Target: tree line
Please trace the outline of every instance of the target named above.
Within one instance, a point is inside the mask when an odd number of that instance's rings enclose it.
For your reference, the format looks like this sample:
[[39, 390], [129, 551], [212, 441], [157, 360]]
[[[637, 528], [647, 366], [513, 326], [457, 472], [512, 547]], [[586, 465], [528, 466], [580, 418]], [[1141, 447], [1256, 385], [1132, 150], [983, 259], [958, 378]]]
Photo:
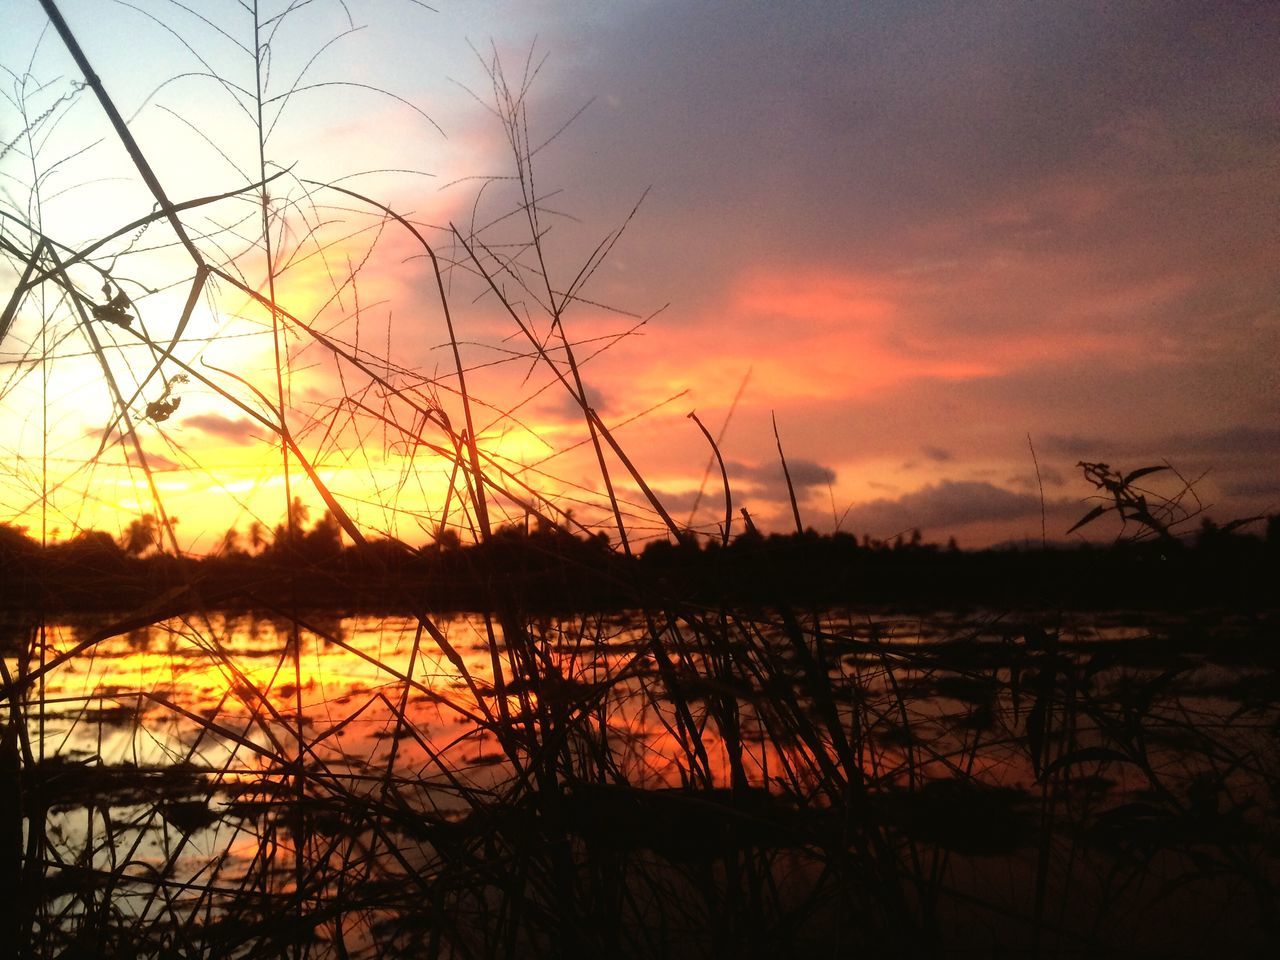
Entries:
[[526, 608], [589, 609], [646, 606], [666, 599], [714, 604], [864, 603], [930, 607], [1006, 606], [1137, 607], [1231, 604], [1266, 605], [1280, 566], [1280, 517], [1271, 516], [1251, 530], [1203, 520], [1195, 533], [1178, 538], [1112, 545], [1021, 545], [972, 551], [925, 542], [919, 531], [887, 540], [842, 533], [763, 534], [752, 528], [729, 540], [692, 536], [651, 541], [633, 557], [616, 550], [605, 533], [577, 535], [546, 524], [500, 526], [486, 542], [468, 542], [448, 528], [417, 547], [392, 539], [372, 539], [359, 546], [346, 542], [335, 518], [327, 512], [311, 523], [305, 506], [296, 500], [288, 516], [271, 529], [260, 523], [228, 531], [214, 551], [204, 556], [174, 555], [154, 515], [138, 516], [118, 537], [93, 529], [42, 546], [21, 527], [0, 524], [0, 605], [8, 609], [99, 610], [134, 608], [166, 592], [188, 587], [211, 603], [254, 606], [286, 603], [356, 610], [483, 609], [498, 591]]

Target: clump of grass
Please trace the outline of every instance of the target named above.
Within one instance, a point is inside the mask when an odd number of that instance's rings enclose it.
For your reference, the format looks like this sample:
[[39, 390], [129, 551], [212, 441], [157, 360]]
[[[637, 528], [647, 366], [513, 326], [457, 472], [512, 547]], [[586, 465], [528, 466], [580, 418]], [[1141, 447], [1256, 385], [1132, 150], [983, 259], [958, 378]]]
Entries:
[[[631, 611], [625, 621], [585, 607], [571, 617], [520, 606], [509, 570], [476, 570], [487, 591], [471, 619], [433, 615], [407, 582], [399, 600], [413, 615], [360, 640], [357, 621], [314, 615], [290, 596], [211, 596], [195, 575], [115, 618], [71, 633], [39, 614], [0, 661], [7, 714], [0, 723], [0, 867], [6, 927], [28, 956], [714, 956], [871, 950], [924, 955], [965, 947], [1060, 953], [1117, 944], [1138, 910], [1180, 909], [1205, 895], [1246, 893], [1257, 924], [1274, 923], [1274, 870], [1265, 811], [1276, 802], [1275, 698], [1243, 701], [1231, 712], [1196, 705], [1194, 672], [1207, 662], [1195, 643], [1174, 663], [1154, 636], [1149, 651], [1080, 637], [1065, 618], [974, 619], [941, 639], [861, 614], [700, 599], [640, 577], [616, 585]], [[156, 506], [135, 544], [186, 565], [139, 427], [163, 429], [188, 389], [205, 391], [278, 443], [284, 486], [273, 550], [300, 583], [323, 576], [296, 490], [307, 486], [326, 507], [322, 539], [412, 554], [412, 544], [367, 522], [317, 465], [339, 439], [369, 453], [405, 445], [447, 464], [444, 504], [414, 517], [444, 550], [458, 535], [493, 544], [513, 518], [565, 536], [597, 532], [592, 507], [622, 554], [653, 533], [686, 539], [609, 422], [591, 405], [585, 341], [569, 332], [573, 309], [630, 220], [604, 238], [566, 283], [552, 276], [527, 100], [533, 65], [515, 82], [489, 61], [495, 114], [512, 150], [508, 208], [431, 230], [362, 190], [309, 180], [266, 162], [271, 123], [265, 40], [286, 18], [253, 15], [251, 111], [258, 166], [236, 191], [172, 201], [54, 3], [42, 3], [156, 204], [153, 211], [79, 247], [45, 234], [39, 217], [5, 210], [0, 247], [18, 279], [0, 330], [24, 338], [24, 371], [47, 370], [76, 343], [95, 363], [111, 407], [99, 454], [70, 472], [92, 475], [115, 441], [130, 448]], [[292, 313], [281, 288], [290, 258], [337, 251], [307, 214], [340, 212], [377, 234], [399, 231], [423, 253], [452, 371], [428, 379], [361, 345], [357, 267], [333, 273], [334, 302], [350, 294], [356, 322], [350, 337]], [[602, 493], [584, 505], [550, 496], [484, 440], [499, 426], [519, 427], [519, 410], [479, 397], [453, 292], [470, 280], [523, 342], [510, 358], [537, 369], [579, 409]], [[266, 317], [274, 359], [265, 379], [200, 360], [185, 335], [203, 298], [230, 296]], [[1175, 517], [1134, 486], [1144, 473], [1085, 465], [1109, 500], [1081, 523], [1112, 509], [1163, 539]], [[169, 657], [169, 673], [129, 688], [97, 682], [76, 691], [64, 682], [123, 638], [133, 653]], [[289, 380], [303, 349], [338, 370], [344, 394], [308, 412], [293, 400]], [[137, 238], [166, 230], [188, 272], [138, 281], [126, 272]], [[148, 332], [146, 295], [177, 281], [186, 303], [167, 338]], [[130, 747], [159, 743], [163, 768], [103, 758], [119, 733]], [[715, 538], [729, 544], [734, 500], [717, 441], [695, 418], [722, 469], [725, 519]], [[230, 200], [251, 213], [211, 231], [190, 221]], [[66, 105], [27, 115], [24, 148], [38, 168], [37, 133]], [[342, 658], [370, 675], [326, 692], [326, 667]], [[58, 747], [89, 730], [99, 752], [69, 757]], [[208, 688], [199, 707], [182, 694], [193, 675]], [[1276, 933], [1236, 930], [1244, 948]], [[271, 197], [288, 183], [300, 191], [286, 204]], [[42, 504], [59, 481], [41, 472]], [[282, 247], [300, 218], [304, 242]], [[254, 607], [254, 617], [232, 618], [224, 608]], [[345, 745], [370, 729], [368, 750]]]

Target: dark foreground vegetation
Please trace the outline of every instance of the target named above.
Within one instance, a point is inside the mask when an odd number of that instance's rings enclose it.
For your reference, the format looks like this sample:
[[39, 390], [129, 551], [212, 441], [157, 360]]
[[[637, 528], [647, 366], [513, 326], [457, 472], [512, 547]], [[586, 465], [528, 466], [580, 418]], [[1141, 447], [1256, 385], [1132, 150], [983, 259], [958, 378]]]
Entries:
[[[546, 197], [533, 187], [527, 84], [488, 60], [496, 121], [512, 146], [513, 172], [484, 185], [502, 201], [465, 224], [428, 229], [344, 185], [306, 181], [293, 163], [269, 165], [269, 133], [303, 77], [274, 94], [268, 68], [279, 25], [320, 5], [226, 6], [206, 5], [172, 32], [185, 48], [232, 39], [239, 79], [216, 82], [246, 118], [256, 165], [232, 191], [171, 200], [54, 1], [40, 1], [79, 75], [72, 85], [14, 82], [25, 133], [9, 144], [30, 168], [29, 203], [1, 206], [0, 256], [17, 283], [0, 320], [0, 336], [19, 343], [18, 381], [76, 356], [97, 362], [102, 448], [152, 479], [142, 437], [163, 434], [188, 384], [276, 441], [287, 482], [308, 483], [331, 511], [309, 529], [296, 509], [274, 535], [257, 528], [209, 558], [182, 557], [157, 485], [153, 510], [119, 540], [98, 531], [41, 547], [15, 527], [0, 529], [0, 949], [25, 958], [651, 958], [909, 956], [1270, 956], [1280, 938], [1280, 646], [1268, 592], [1277, 571], [1277, 522], [1259, 536], [1233, 525], [1178, 536], [1195, 511], [1141, 488], [1154, 467], [1121, 474], [1102, 464], [1082, 464], [1100, 498], [1076, 527], [1112, 514], [1128, 531], [1117, 547], [963, 553], [917, 542], [881, 544], [804, 533], [798, 506], [793, 536], [728, 535], [733, 493], [718, 448], [727, 528], [695, 540], [677, 526], [591, 402], [566, 324], [622, 231], [612, 232], [564, 279], [548, 275]], [[486, 415], [516, 430], [507, 407], [479, 402], [450, 304], [491, 307], [504, 349], [572, 403], [600, 473], [592, 514], [615, 520], [607, 536], [587, 533], [483, 443]], [[453, 356], [452, 370], [426, 378], [369, 349], [356, 313], [299, 320], [275, 295], [289, 264], [365, 229], [411, 243], [426, 274], [409, 315]], [[62, 160], [39, 149], [79, 95], [93, 98], [149, 193], [135, 219], [102, 238], [46, 235], [38, 185]], [[426, 547], [376, 539], [325, 485], [315, 464], [337, 439], [421, 452], [448, 466], [449, 493], [421, 529], [473, 531], [474, 546], [442, 534]], [[283, 344], [266, 376], [218, 369], [184, 333], [195, 306], [209, 299], [228, 316], [255, 313]], [[331, 404], [297, 401], [283, 383], [319, 356], [346, 393]], [[141, 321], [153, 290], [182, 291], [186, 310], [154, 339]], [[38, 456], [40, 504], [82, 471]], [[334, 299], [353, 286], [362, 261], [335, 256]], [[910, 619], [871, 614], [866, 604], [914, 608]], [[972, 611], [943, 621], [920, 612], [948, 605]], [[614, 478], [646, 500], [620, 507]], [[636, 547], [657, 526], [667, 540]]]
[[339, 524], [327, 516], [291, 538], [283, 525], [258, 546], [239, 545], [248, 539], [229, 533], [224, 551], [207, 557], [177, 557], [154, 550], [154, 521], [144, 517], [120, 542], [97, 530], [42, 548], [19, 530], [0, 526], [0, 604], [13, 611], [123, 611], [141, 606], [158, 595], [195, 585], [200, 594], [221, 603], [298, 604], [310, 608], [367, 612], [482, 611], [496, 586], [523, 608], [568, 611], [630, 609], [654, 593], [690, 602], [750, 604], [870, 604], [931, 611], [944, 608], [1189, 609], [1208, 606], [1265, 607], [1274, 603], [1275, 584], [1280, 582], [1280, 519], [1270, 518], [1263, 534], [1223, 530], [1207, 520], [1190, 538], [1044, 548], [1037, 544], [973, 551], [922, 543], [918, 535], [884, 542], [844, 535], [743, 533], [727, 544], [703, 537], [654, 541], [632, 556], [611, 548], [608, 535], [576, 536], [561, 529], [503, 526], [481, 543], [461, 544], [455, 535], [416, 549], [390, 540], [344, 545]]
[[[625, 617], [516, 613], [508, 606], [466, 622], [440, 618], [397, 653], [385, 622], [376, 641], [383, 682], [373, 688], [304, 682], [294, 663], [333, 664], [358, 642], [349, 623], [305, 610], [270, 618], [269, 644], [256, 620], [231, 630], [211, 611], [193, 619], [80, 619], [74, 649], [49, 649], [50, 669], [100, 658], [105, 680], [80, 694], [28, 653], [41, 624], [20, 626], [5, 683], [10, 705], [0, 772], [4, 922], [35, 957], [698, 957], [841, 956], [869, 951], [895, 956], [1259, 956], [1276, 943], [1280, 802], [1280, 617], [1262, 612], [1074, 618], [1040, 612], [928, 624], [777, 606], [766, 614], [732, 606], [652, 601]], [[233, 671], [266, 658], [277, 674], [187, 699], [184, 673], [208, 662]], [[177, 664], [135, 688], [119, 681], [132, 656]], [[453, 669], [413, 666], [430, 649]], [[41, 751], [48, 739], [90, 747]], [[146, 760], [159, 742], [168, 760]], [[103, 747], [123, 735], [130, 750]]]
[[[1280, 618], [1264, 599], [1276, 562], [1275, 521], [1268, 540], [1204, 527], [1193, 541], [970, 554], [910, 542], [880, 546], [832, 536], [742, 537], [725, 546], [661, 543], [625, 560], [602, 539], [507, 528], [478, 545], [344, 547], [328, 517], [290, 542], [199, 560], [170, 559], [99, 536], [40, 550], [10, 534], [6, 570], [25, 587], [8, 614], [0, 810], [3, 919], [33, 957], [555, 957], [983, 956], [1258, 956], [1279, 942], [1276, 883], [1280, 880]], [[936, 622], [923, 613], [907, 622], [801, 603], [845, 598], [831, 568], [860, 586], [959, 577], [968, 593], [924, 586], [896, 596], [916, 603], [972, 598], [988, 577], [1062, 593], [1065, 582], [1126, 612], [1075, 614], [1046, 603]], [[101, 656], [108, 664], [158, 654], [182, 664], [134, 688], [107, 681], [70, 697], [55, 671]], [[352, 609], [461, 596], [479, 612], [467, 619], [417, 614], [375, 629], [375, 648], [359, 647]], [[49, 620], [30, 615], [41, 574], [83, 604], [67, 645], [45, 645]], [[356, 651], [382, 671], [382, 684], [323, 688], [300, 671]], [[212, 700], [184, 693], [185, 672], [207, 662], [240, 679]], [[124, 735], [135, 759], [98, 749], [45, 751], [46, 738], [102, 744]], [[240, 664], [275, 660], [270, 680], [251, 681]], [[207, 603], [268, 611], [232, 621]], [[167, 763], [142, 759], [160, 741]]]

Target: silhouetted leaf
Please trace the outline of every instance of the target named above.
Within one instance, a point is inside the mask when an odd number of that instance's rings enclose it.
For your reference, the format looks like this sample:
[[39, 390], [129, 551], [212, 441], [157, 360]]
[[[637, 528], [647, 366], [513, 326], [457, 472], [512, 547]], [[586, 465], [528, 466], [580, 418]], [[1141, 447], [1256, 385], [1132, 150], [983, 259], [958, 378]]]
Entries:
[[1067, 531], [1068, 534], [1093, 521], [1107, 511], [1108, 506], [1104, 505], [1097, 505]]
[[125, 327], [129, 327], [134, 319], [124, 309], [113, 303], [103, 305], [92, 304], [91, 311], [94, 319], [102, 322], [106, 322]]
[[1124, 477], [1122, 483], [1126, 486], [1130, 484], [1137, 479], [1150, 474], [1171, 469], [1165, 465], [1140, 468], [1132, 471]]
[[181, 397], [173, 397], [154, 401], [149, 403], [144, 414], [144, 419], [149, 419], [157, 423], [167, 420], [180, 405]]

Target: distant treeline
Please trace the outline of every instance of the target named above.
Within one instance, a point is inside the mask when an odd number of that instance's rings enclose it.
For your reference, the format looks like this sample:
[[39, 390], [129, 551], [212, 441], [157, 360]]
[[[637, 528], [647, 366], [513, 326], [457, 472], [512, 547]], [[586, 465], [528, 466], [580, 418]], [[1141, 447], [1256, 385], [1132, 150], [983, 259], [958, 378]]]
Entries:
[[783, 604], [884, 604], [902, 608], [1031, 607], [1103, 608], [1273, 605], [1280, 576], [1280, 516], [1259, 523], [1257, 532], [1221, 528], [1206, 520], [1192, 537], [1105, 546], [1005, 547], [974, 552], [927, 543], [917, 534], [887, 542], [843, 533], [770, 535], [749, 531], [725, 543], [709, 538], [651, 542], [631, 558], [614, 548], [606, 535], [576, 536], [559, 529], [503, 526], [485, 543], [465, 544], [449, 531], [436, 541], [416, 549], [392, 540], [375, 540], [358, 547], [344, 543], [338, 524], [328, 514], [312, 525], [228, 534], [216, 555], [176, 556], [159, 548], [159, 527], [150, 516], [137, 520], [119, 540], [97, 530], [42, 547], [21, 529], [0, 524], [0, 605], [9, 610], [79, 611], [140, 609], [175, 594], [212, 605], [285, 609], [290, 606], [370, 612], [410, 612], [416, 610], [482, 610], [508, 602], [526, 610], [609, 610], [679, 601], [765, 607]]

